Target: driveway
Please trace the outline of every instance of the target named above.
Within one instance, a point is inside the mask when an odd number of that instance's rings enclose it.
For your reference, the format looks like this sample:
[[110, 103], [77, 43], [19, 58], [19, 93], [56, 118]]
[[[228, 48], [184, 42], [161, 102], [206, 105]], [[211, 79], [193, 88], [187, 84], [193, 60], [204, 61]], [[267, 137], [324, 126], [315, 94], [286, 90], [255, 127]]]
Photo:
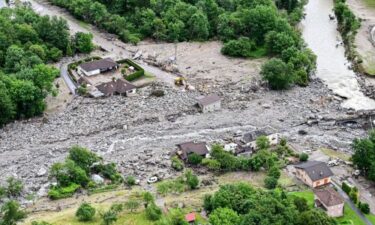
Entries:
[[73, 82], [68, 74], [68, 70], [67, 67], [68, 69], [67, 63], [63, 63], [60, 68], [60, 74], [62, 78], [63, 78], [69, 89], [73, 96], [74, 95], [75, 95], [76, 86]]

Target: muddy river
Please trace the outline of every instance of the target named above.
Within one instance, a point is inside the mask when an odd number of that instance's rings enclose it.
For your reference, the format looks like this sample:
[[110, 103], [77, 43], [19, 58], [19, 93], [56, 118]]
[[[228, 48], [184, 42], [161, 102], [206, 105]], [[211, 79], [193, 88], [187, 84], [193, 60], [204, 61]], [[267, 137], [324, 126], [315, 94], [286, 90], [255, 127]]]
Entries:
[[329, 14], [333, 14], [333, 2], [330, 0], [310, 0], [305, 8], [306, 18], [302, 23], [303, 27], [303, 36], [308, 45], [315, 53], [318, 56], [317, 61], [317, 77], [323, 80], [328, 87], [330, 89], [336, 94], [346, 99], [343, 103], [342, 106], [346, 108], [352, 108], [357, 110], [366, 109], [375, 109], [375, 101], [367, 97], [362, 93], [354, 72], [347, 68], [350, 64], [345, 56], [344, 47], [340, 45], [341, 39], [340, 35], [336, 29], [337, 25], [336, 20], [329, 20]]

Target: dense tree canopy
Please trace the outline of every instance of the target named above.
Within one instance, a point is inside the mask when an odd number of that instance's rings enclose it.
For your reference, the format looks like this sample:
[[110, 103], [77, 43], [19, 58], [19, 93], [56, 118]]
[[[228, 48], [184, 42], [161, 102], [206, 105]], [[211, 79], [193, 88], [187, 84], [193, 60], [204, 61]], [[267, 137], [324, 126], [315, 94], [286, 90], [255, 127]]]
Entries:
[[72, 55], [74, 51], [86, 53], [93, 49], [92, 38], [89, 34], [77, 33], [72, 39], [69, 34], [69, 28], [66, 21], [60, 18], [45, 16], [39, 16], [29, 8], [25, 7], [18, 7], [14, 9], [5, 8], [0, 10], [0, 126], [15, 119], [24, 118], [28, 118], [42, 113], [46, 107], [44, 99], [48, 94], [55, 93], [53, 82], [55, 78], [59, 75], [59, 71], [52, 67], [44, 65], [45, 63], [57, 61], [65, 54]]
[[375, 181], [375, 131], [373, 130], [369, 133], [369, 137], [361, 139], [355, 139], [353, 142], [352, 147], [354, 151], [352, 158], [354, 164], [361, 172], [361, 173], [369, 179], [373, 181]]
[[221, 186], [217, 192], [211, 196], [206, 196], [204, 203], [204, 208], [210, 212], [209, 218], [210, 224], [220, 224], [218, 221], [224, 221], [221, 224], [243, 225], [269, 225], [273, 224], [284, 225], [303, 225], [307, 224], [316, 225], [333, 225], [337, 223], [334, 220], [330, 218], [323, 212], [313, 209], [308, 209], [308, 207], [301, 207], [300, 201], [293, 201], [293, 198], [285, 194], [282, 190], [266, 191], [260, 189], [256, 189], [246, 184], [240, 183]]

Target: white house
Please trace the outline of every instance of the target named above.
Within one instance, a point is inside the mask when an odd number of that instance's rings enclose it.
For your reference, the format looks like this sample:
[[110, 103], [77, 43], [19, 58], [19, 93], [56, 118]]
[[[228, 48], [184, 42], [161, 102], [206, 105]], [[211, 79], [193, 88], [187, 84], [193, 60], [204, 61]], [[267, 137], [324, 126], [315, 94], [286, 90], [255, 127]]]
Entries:
[[211, 112], [222, 109], [221, 108], [221, 99], [218, 95], [214, 94], [201, 98], [196, 100], [198, 101], [198, 105], [203, 113]]
[[96, 60], [80, 64], [77, 68], [78, 73], [81, 75], [91, 76], [95, 75], [108, 71], [114, 70], [118, 68], [118, 64], [113, 60], [109, 58], [103, 58], [105, 59]]

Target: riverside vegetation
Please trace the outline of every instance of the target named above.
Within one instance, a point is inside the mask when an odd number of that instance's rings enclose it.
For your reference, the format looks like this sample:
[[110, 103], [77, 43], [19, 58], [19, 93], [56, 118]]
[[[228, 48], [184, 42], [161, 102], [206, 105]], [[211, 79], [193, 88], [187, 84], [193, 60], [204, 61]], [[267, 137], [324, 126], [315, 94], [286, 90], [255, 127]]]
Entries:
[[88, 53], [92, 51], [94, 47], [92, 43], [92, 35], [84, 33], [77, 33], [72, 38], [69, 34], [69, 28], [65, 20], [56, 17], [40, 16], [27, 7], [20, 6], [13, 9], [5, 8], [0, 10], [0, 126], [15, 119], [29, 118], [33, 116], [40, 115], [46, 107], [45, 98], [48, 94], [57, 94], [56, 88], [53, 84], [54, 79], [59, 75], [59, 71], [53, 67], [45, 65], [46, 63], [59, 61], [65, 55], [71, 56], [75, 53]]

